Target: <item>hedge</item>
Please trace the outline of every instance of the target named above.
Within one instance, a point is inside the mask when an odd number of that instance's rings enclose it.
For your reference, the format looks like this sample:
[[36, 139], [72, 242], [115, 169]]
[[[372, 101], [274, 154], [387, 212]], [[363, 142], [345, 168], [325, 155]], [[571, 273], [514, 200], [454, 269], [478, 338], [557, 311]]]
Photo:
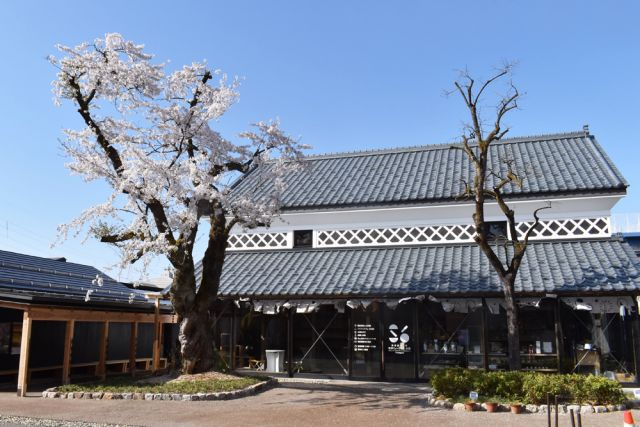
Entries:
[[447, 398], [458, 399], [467, 397], [472, 390], [478, 392], [480, 401], [494, 400], [498, 402], [515, 402], [537, 404], [545, 403], [548, 392], [553, 396], [558, 395], [563, 401], [579, 404], [605, 405], [622, 403], [626, 400], [621, 387], [617, 382], [596, 375], [560, 374], [548, 374], [512, 371], [513, 372], [471, 370], [458, 368], [437, 371], [432, 376], [431, 383], [436, 393]]

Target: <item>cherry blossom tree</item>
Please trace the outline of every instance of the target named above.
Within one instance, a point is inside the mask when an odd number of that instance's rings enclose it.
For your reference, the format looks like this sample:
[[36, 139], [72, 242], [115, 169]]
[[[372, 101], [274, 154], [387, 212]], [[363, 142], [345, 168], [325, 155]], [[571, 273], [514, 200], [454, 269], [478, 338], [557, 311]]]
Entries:
[[[183, 372], [190, 373], [206, 371], [215, 365], [210, 309], [217, 296], [229, 232], [236, 225], [245, 227], [266, 226], [278, 211], [283, 184], [281, 176], [293, 168], [300, 167], [305, 146], [281, 131], [277, 122], [258, 122], [252, 130], [240, 134], [237, 143], [226, 139], [211, 127], [238, 99], [238, 82], [202, 63], [194, 63], [172, 72], [167, 72], [165, 64], [155, 63], [143, 47], [114, 34], [72, 47], [58, 45], [59, 57], [50, 56], [49, 60], [59, 70], [53, 88], [55, 102], [72, 101], [85, 126], [78, 130], [67, 129], [62, 146], [70, 161], [66, 166], [86, 181], [105, 180], [113, 190], [105, 202], [89, 208], [71, 223], [60, 227], [63, 238], [72, 230], [76, 233], [86, 230], [101, 241], [119, 247], [122, 266], [139, 261], [145, 263], [155, 256], [165, 256], [171, 266], [173, 275], [170, 297], [180, 323], [179, 337]], [[261, 181], [273, 186], [276, 190], [270, 198], [258, 200], [234, 195], [232, 182], [249, 173], [259, 173]], [[193, 252], [198, 233], [207, 239], [201, 278], [196, 278]], [[258, 167], [268, 161], [268, 167]]]

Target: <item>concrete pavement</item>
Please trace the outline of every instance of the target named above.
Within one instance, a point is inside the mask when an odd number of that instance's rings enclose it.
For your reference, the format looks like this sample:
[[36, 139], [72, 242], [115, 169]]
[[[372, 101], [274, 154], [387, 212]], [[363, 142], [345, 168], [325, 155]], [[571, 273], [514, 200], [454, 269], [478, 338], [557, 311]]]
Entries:
[[[0, 414], [85, 422], [148, 426], [316, 426], [332, 425], [365, 426], [480, 426], [484, 427], [521, 426], [531, 427], [546, 426], [546, 417], [538, 414], [514, 415], [507, 413], [467, 413], [424, 406], [427, 387], [416, 384], [337, 382], [303, 383], [286, 383], [258, 395], [229, 401], [193, 402], [154, 401], [106, 401], [43, 399], [39, 397], [16, 398], [15, 393], [0, 393]], [[622, 412], [607, 414], [592, 414], [583, 416], [583, 425], [587, 427], [622, 426]], [[570, 426], [568, 415], [560, 415], [560, 426]], [[634, 411], [635, 420], [640, 421], [640, 412]]]

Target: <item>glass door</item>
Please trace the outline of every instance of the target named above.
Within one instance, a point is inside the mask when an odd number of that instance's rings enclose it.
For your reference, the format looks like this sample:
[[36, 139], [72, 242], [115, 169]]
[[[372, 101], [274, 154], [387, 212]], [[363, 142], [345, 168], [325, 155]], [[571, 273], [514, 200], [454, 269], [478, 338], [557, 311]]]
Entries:
[[351, 311], [351, 332], [352, 336], [351, 367], [351, 377], [360, 378], [377, 379], [381, 377], [380, 325], [381, 305], [377, 303], [373, 303], [365, 309], [361, 308], [355, 309]]
[[385, 308], [384, 313], [384, 339], [383, 343], [384, 349], [384, 368], [385, 378], [389, 380], [411, 380], [415, 379], [415, 351], [417, 350], [415, 345], [414, 314], [414, 304], [410, 302], [400, 304], [394, 309]]

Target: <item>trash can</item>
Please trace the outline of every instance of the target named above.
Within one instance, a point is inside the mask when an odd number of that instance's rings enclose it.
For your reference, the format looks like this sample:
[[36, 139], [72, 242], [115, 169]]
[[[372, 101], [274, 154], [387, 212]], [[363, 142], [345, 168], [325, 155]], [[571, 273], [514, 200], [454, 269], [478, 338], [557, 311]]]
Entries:
[[267, 367], [266, 372], [275, 373], [284, 372], [284, 366], [285, 350], [266, 350]]

